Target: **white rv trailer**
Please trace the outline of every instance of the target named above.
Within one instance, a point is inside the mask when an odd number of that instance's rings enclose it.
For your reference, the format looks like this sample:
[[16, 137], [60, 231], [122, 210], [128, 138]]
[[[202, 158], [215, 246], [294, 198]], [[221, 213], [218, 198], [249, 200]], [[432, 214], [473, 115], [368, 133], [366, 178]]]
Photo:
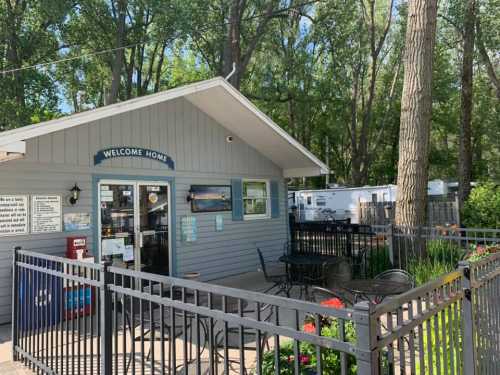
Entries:
[[343, 187], [323, 190], [305, 190], [290, 192], [289, 197], [289, 207], [295, 206], [297, 210], [297, 220], [303, 221], [343, 220], [349, 218], [352, 223], [358, 223], [358, 211], [357, 207], [359, 202], [382, 202], [395, 201], [396, 197], [396, 185], [384, 185], [380, 186], [370, 186], [350, 188]]
[[[365, 202], [395, 202], [397, 193], [397, 186], [392, 184], [387, 185], [354, 187], [337, 187], [321, 190], [303, 190], [290, 192], [289, 197], [289, 207], [296, 207], [297, 211], [297, 220], [304, 221], [343, 220], [349, 218], [352, 223], [358, 223], [358, 204]], [[429, 181], [428, 186], [428, 192], [429, 196], [444, 196], [448, 194], [448, 183], [442, 180], [437, 179]]]

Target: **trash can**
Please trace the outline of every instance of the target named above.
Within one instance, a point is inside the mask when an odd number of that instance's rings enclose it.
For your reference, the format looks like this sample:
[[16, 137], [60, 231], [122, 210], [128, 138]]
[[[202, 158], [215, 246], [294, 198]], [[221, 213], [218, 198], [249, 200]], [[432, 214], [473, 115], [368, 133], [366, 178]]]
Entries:
[[[20, 330], [25, 331], [51, 327], [59, 323], [62, 318], [61, 304], [62, 286], [62, 279], [41, 271], [22, 269], [19, 273], [19, 292]], [[45, 268], [48, 270], [56, 270], [57, 263], [40, 259], [34, 259], [32, 265]]]

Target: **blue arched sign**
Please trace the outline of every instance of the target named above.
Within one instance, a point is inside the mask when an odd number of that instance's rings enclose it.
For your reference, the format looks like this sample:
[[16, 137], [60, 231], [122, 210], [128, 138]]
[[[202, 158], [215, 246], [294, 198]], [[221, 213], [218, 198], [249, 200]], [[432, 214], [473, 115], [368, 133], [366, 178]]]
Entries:
[[145, 158], [157, 161], [167, 165], [170, 169], [174, 170], [175, 168], [174, 162], [171, 157], [161, 152], [153, 150], [142, 148], [136, 147], [123, 146], [119, 147], [114, 147], [98, 151], [94, 156], [94, 165], [98, 165], [103, 161], [109, 159], [120, 157], [136, 157]]

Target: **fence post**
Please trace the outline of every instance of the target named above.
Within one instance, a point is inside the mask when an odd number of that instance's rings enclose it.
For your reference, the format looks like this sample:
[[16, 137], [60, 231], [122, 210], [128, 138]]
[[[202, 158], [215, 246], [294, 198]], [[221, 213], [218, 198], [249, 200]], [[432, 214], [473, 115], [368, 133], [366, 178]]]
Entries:
[[454, 207], [456, 219], [456, 223], [459, 227], [463, 227], [462, 226], [460, 218], [460, 210], [459, 197], [457, 192], [455, 195], [454, 203]]
[[13, 361], [17, 361], [19, 357], [16, 348], [18, 344], [18, 340], [19, 328], [18, 324], [19, 304], [19, 273], [18, 268], [16, 263], [18, 258], [18, 251], [21, 250], [21, 247], [18, 246], [14, 247], [12, 262], [12, 321], [11, 325], [12, 333], [12, 357]]
[[113, 321], [109, 318], [112, 314], [112, 297], [108, 285], [112, 283], [112, 275], [108, 270], [108, 268], [112, 263], [107, 261], [102, 263], [103, 265], [101, 272], [100, 307], [101, 338], [101, 375], [112, 375], [112, 327]]
[[461, 313], [463, 324], [463, 374], [473, 375], [477, 374], [476, 358], [476, 344], [475, 340], [476, 336], [475, 327], [475, 321], [471, 277], [470, 263], [467, 261], [459, 261], [459, 269], [462, 273], [462, 289], [464, 293], [464, 298], [462, 302], [462, 309]]
[[393, 266], [394, 266], [395, 262], [394, 249], [394, 227], [392, 223], [389, 223], [387, 227], [387, 231], [388, 246], [390, 261]]
[[372, 305], [367, 301], [358, 302], [354, 307], [354, 320], [356, 324], [357, 350], [356, 349], [357, 374], [362, 375], [380, 375], [380, 370], [379, 351], [376, 347], [376, 329], [375, 322], [372, 318]]

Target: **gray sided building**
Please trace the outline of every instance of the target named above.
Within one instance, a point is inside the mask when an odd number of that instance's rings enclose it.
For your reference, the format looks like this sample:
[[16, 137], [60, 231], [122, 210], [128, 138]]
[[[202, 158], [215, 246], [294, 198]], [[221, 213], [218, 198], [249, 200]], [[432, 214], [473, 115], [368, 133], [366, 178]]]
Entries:
[[60, 255], [67, 253], [67, 237], [86, 237], [86, 246], [96, 262], [105, 259], [125, 267], [182, 277], [187, 272], [199, 272], [201, 280], [210, 280], [258, 269], [258, 259], [255, 248], [260, 247], [267, 258], [277, 258], [288, 238], [286, 178], [317, 175], [327, 172], [327, 167], [261, 112], [222, 78], [210, 80], [51, 121], [0, 133], [0, 323], [9, 322], [11, 313], [11, 264], [13, 247]]

